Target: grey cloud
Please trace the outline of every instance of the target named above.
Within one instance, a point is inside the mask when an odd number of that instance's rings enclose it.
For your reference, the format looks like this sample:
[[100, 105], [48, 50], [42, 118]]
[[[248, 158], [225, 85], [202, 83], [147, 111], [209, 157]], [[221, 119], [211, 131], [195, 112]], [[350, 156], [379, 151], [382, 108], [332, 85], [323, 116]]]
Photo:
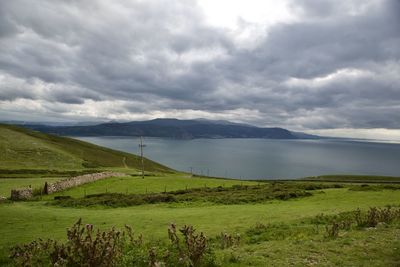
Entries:
[[393, 15], [386, 8], [368, 16], [352, 17], [339, 17], [333, 21], [324, 21], [312, 24], [305, 22], [287, 25], [280, 25], [274, 28], [264, 42], [255, 51], [251, 51], [239, 56], [237, 63], [242, 62], [246, 75], [251, 75], [255, 72], [264, 74], [276, 79], [284, 79], [288, 77], [299, 77], [306, 78], [318, 76], [333, 72], [338, 68], [363, 67], [370, 62], [383, 61], [400, 57], [400, 50], [391, 48], [400, 45], [399, 33], [400, 29], [400, 24], [391, 24]]
[[[260, 116], [245, 122], [266, 126], [282, 126], [290, 128], [380, 127], [399, 128], [398, 120], [400, 93], [399, 75], [392, 70], [400, 69], [400, 3], [395, 0], [369, 1], [291, 1], [291, 9], [299, 16], [299, 20], [291, 23], [274, 25], [255, 48], [240, 48], [224, 29], [206, 24], [204, 15], [194, 1], [132, 1], [128, 2], [110, 1], [54, 1], [42, 0], [34, 3], [24, 0], [0, 2], [0, 73], [15, 80], [25, 80], [26, 87], [18, 87], [8, 80], [0, 84], [0, 100], [12, 101], [21, 98], [69, 104], [82, 104], [89, 99], [95, 101], [125, 101], [124, 106], [114, 112], [141, 114], [172, 109], [206, 111], [210, 113], [222, 113], [241, 109], [256, 110]], [[371, 75], [339, 76], [331, 81], [312, 87], [312, 80], [334, 74], [338, 70], [361, 70]], [[31, 83], [32, 79], [46, 83], [49, 89], [40, 94]], [[303, 79], [304, 83], [290, 87], [287, 81], [293, 78]], [[68, 108], [57, 110], [49, 107], [54, 117], [59, 112], [61, 118]]]

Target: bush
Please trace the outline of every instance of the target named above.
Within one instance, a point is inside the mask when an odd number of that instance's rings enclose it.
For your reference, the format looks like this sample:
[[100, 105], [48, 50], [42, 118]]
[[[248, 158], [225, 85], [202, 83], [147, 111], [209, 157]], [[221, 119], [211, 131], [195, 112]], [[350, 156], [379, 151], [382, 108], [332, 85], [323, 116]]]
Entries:
[[380, 223], [390, 223], [396, 220], [400, 219], [400, 209], [393, 209], [390, 207], [380, 209], [375, 207], [371, 207], [366, 213], [362, 213], [360, 209], [355, 210], [355, 220], [357, 224], [357, 226], [362, 227], [375, 227]]
[[239, 246], [241, 238], [239, 233], [234, 235], [226, 233], [227, 232], [223, 233], [221, 231], [221, 233], [218, 237], [221, 249], [229, 248], [235, 246]]
[[26, 245], [17, 246], [12, 249], [10, 257], [14, 259], [17, 266], [42, 266], [46, 265], [59, 266], [90, 266], [109, 267], [115, 264], [122, 253], [121, 233], [113, 228], [109, 231], [103, 232], [98, 231], [94, 233], [93, 226], [89, 224], [83, 226], [80, 218], [67, 233], [68, 241], [63, 244], [53, 240], [42, 241], [42, 240], [34, 241]]
[[306, 197], [313, 195], [309, 192], [301, 189], [303, 186], [294, 183], [286, 185], [276, 184], [272, 186], [265, 185], [259, 186], [243, 186], [239, 185], [223, 188], [225, 187], [207, 188], [207, 187], [173, 191], [162, 193], [133, 194], [108, 193], [88, 195], [86, 197], [77, 199], [59, 199], [53, 203], [57, 205], [72, 207], [83, 207], [100, 205], [114, 207], [121, 207], [146, 204], [197, 201], [224, 204], [259, 203], [274, 199], [287, 200], [294, 198]]
[[[211, 249], [208, 245], [208, 241], [206, 237], [202, 232], [199, 234], [195, 234], [195, 229], [191, 226], [186, 225], [178, 231], [184, 236], [184, 240], [185, 241], [181, 242], [176, 230], [176, 225], [172, 223], [168, 229], [168, 235], [171, 245], [169, 251], [169, 255], [177, 255], [171, 259], [167, 257], [168, 266], [215, 266], [215, 256]], [[178, 262], [176, 262], [176, 258], [179, 258]]]
[[191, 226], [185, 226], [178, 230], [184, 238], [182, 242], [173, 223], [168, 230], [168, 234], [170, 241], [170, 245], [162, 246], [151, 246], [151, 244], [145, 244], [140, 234], [136, 239], [131, 228], [125, 225], [125, 231], [119, 231], [113, 228], [103, 232], [99, 230], [94, 231], [93, 225], [88, 224], [84, 226], [80, 219], [71, 228], [67, 230], [67, 242], [61, 243], [50, 239], [45, 241], [41, 239], [32, 242], [28, 244], [18, 245], [11, 249], [10, 259], [13, 259], [16, 266], [74, 266], [97, 267], [126, 266], [190, 266], [194, 267], [203, 266], [215, 266], [215, 257], [206, 237], [203, 233], [197, 234], [195, 229]]
[[326, 237], [331, 238], [337, 238], [339, 235], [340, 224], [336, 222], [334, 222], [330, 225], [328, 225], [325, 227], [326, 231]]

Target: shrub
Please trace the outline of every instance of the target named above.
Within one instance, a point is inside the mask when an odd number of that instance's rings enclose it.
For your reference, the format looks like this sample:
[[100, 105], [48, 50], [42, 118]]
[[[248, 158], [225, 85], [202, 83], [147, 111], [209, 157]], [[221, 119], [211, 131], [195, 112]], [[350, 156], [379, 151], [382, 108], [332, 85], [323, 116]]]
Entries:
[[206, 237], [202, 232], [199, 234], [195, 234], [195, 229], [191, 226], [186, 225], [178, 230], [183, 236], [184, 240], [185, 241], [181, 242], [176, 230], [176, 225], [172, 223], [168, 229], [168, 236], [171, 243], [171, 246], [168, 252], [169, 255], [176, 255], [179, 257], [172, 257], [172, 261], [177, 258], [180, 260], [178, 262], [174, 261], [171, 262], [171, 257], [165, 258], [170, 265], [167, 266], [215, 266], [215, 257], [211, 249], [208, 245], [208, 241]]
[[11, 252], [11, 257], [14, 259], [17, 266], [41, 266], [50, 264], [53, 266], [93, 266], [106, 267], [113, 266], [121, 255], [122, 251], [121, 233], [113, 228], [109, 231], [103, 232], [98, 231], [94, 233], [93, 226], [89, 224], [83, 226], [80, 218], [67, 233], [68, 241], [64, 244], [51, 240], [44, 241], [40, 239], [32, 242], [28, 244], [14, 247]]
[[240, 244], [240, 240], [241, 240], [240, 234], [236, 234], [234, 235], [226, 233], [227, 232], [223, 233], [221, 231], [221, 233], [218, 237], [221, 249], [229, 248], [233, 246], [237, 246]]
[[376, 227], [380, 222], [385, 223], [390, 223], [395, 220], [400, 218], [400, 209], [393, 209], [390, 207], [380, 209], [375, 207], [371, 207], [366, 213], [362, 213], [360, 209], [355, 210], [355, 220], [358, 226], [361, 227]]
[[325, 230], [326, 228], [326, 237], [331, 238], [337, 238], [339, 236], [340, 224], [336, 222], [334, 222], [330, 225], [326, 225]]
[[151, 244], [145, 244], [141, 235], [136, 238], [131, 228], [125, 225], [125, 231], [118, 231], [113, 228], [103, 232], [99, 230], [95, 231], [92, 224], [83, 225], [80, 218], [71, 228], [67, 230], [67, 242], [61, 243], [50, 239], [45, 241], [39, 239], [28, 244], [18, 245], [11, 249], [10, 258], [14, 259], [15, 266], [74, 266], [97, 267], [126, 266], [149, 266], [153, 267], [166, 266], [190, 266], [194, 267], [203, 266], [215, 266], [215, 257], [206, 237], [203, 233], [197, 234], [195, 229], [191, 226], [185, 226], [178, 230], [184, 238], [181, 242], [174, 223], [169, 227], [168, 232], [170, 241], [170, 245], [166, 246], [151, 246]]
[[276, 184], [270, 187], [266, 185], [258, 186], [244, 186], [238, 185], [230, 187], [202, 188], [196, 188], [185, 190], [180, 190], [162, 193], [134, 194], [107, 193], [88, 195], [86, 197], [77, 199], [59, 199], [52, 204], [71, 207], [83, 206], [82, 207], [101, 205], [115, 207], [121, 207], [146, 204], [196, 201], [209, 202], [223, 204], [259, 203], [274, 199], [288, 200], [288, 199], [304, 197], [313, 195], [305, 190], [299, 190], [300, 185], [294, 184], [284, 185]]

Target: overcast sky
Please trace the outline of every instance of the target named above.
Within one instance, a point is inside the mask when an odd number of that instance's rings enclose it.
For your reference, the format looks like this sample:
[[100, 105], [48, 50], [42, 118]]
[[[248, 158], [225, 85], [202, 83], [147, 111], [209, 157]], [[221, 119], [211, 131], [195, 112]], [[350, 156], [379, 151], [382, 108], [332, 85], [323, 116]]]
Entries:
[[400, 140], [400, 0], [394, 0], [269, 0], [188, 0], [182, 1], [152, 0], [130, 1], [104, 0], [98, 1], [10, 0], [0, 2], [0, 120], [51, 121], [68, 121], [141, 120], [165, 117], [185, 119], [194, 118], [221, 119], [248, 123], [264, 127], [277, 126], [295, 130], [339, 136], [372, 137]]

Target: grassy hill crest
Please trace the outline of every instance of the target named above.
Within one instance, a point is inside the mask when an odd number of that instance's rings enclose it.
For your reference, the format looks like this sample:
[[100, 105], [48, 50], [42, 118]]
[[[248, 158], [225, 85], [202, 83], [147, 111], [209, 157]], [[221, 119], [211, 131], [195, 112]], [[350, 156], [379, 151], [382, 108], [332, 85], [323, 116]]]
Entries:
[[[139, 156], [95, 145], [75, 139], [46, 134], [11, 125], [0, 124], [0, 170], [19, 170], [23, 169], [40, 170], [80, 170], [100, 168], [117, 168], [140, 169], [141, 164]], [[145, 159], [145, 171], [169, 172], [174, 170], [153, 161]], [[136, 144], [132, 143], [133, 147]]]

